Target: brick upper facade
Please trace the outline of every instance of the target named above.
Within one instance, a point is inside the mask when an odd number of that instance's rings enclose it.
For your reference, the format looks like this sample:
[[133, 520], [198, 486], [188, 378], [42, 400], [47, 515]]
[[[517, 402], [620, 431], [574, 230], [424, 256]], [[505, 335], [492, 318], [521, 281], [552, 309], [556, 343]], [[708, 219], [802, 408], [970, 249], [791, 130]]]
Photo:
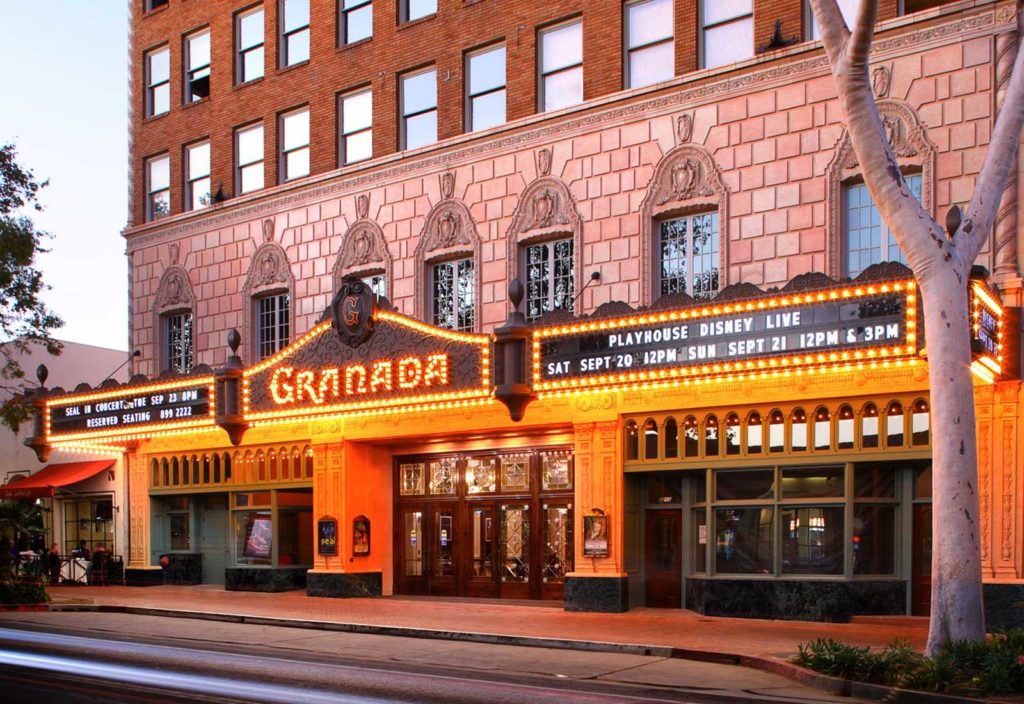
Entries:
[[[653, 300], [651, 231], [661, 218], [710, 209], [719, 214], [721, 286], [744, 281], [769, 288], [810, 270], [841, 276], [842, 184], [856, 180], [832, 80], [819, 42], [797, 42], [731, 65], [698, 71], [697, 2], [674, 2], [675, 79], [646, 88], [623, 90], [622, 1], [528, 3], [441, 1], [436, 15], [399, 26], [394, 0], [374, 0], [374, 38], [338, 49], [335, 3], [311, 0], [311, 59], [297, 66], [277, 71], [276, 2], [265, 0], [265, 78], [240, 86], [233, 85], [233, 13], [253, 6], [242, 2], [170, 0], [165, 7], [146, 13], [135, 7], [133, 29], [132, 219], [126, 232], [131, 280], [131, 345], [143, 352], [133, 371], [154, 375], [162, 370], [160, 314], [189, 307], [195, 316], [194, 364], [219, 365], [226, 358], [225, 332], [238, 327], [246, 343], [242, 358], [252, 361], [252, 292], [277, 288], [292, 293], [292, 338], [310, 329], [333, 295], [336, 273], [377, 268], [388, 271], [388, 298], [404, 313], [423, 316], [427, 306], [426, 261], [454, 254], [473, 256], [477, 268], [476, 329], [488, 331], [505, 321], [507, 280], [518, 273], [518, 246], [557, 235], [575, 239], [577, 291], [595, 270], [602, 275], [578, 299], [578, 313], [615, 299], [639, 305]], [[895, 0], [884, 0], [873, 64], [883, 69], [875, 87], [906, 171], [922, 173], [924, 203], [937, 215], [969, 199], [995, 117], [1000, 48], [1016, 35], [1014, 2], [973, 0], [899, 17]], [[583, 104], [537, 115], [536, 29], [575, 15], [583, 19]], [[464, 134], [464, 51], [500, 39], [506, 41], [508, 124], [479, 133]], [[438, 143], [409, 152], [398, 152], [397, 75], [431, 62], [438, 70]], [[338, 169], [337, 94], [365, 84], [373, 89], [373, 159]], [[280, 186], [277, 177], [277, 117], [300, 104], [311, 108], [310, 176]], [[221, 184], [227, 201], [196, 212], [183, 212], [183, 147], [205, 137], [211, 141], [213, 191]], [[233, 129], [256, 120], [263, 120], [267, 188], [235, 197]], [[212, 80], [209, 98], [183, 107], [182, 37], [206, 25], [212, 31]], [[806, 13], [800, 0], [754, 0], [754, 48], [767, 45], [779, 19], [784, 38], [804, 36]], [[143, 118], [144, 52], [165, 43], [171, 47], [170, 112]], [[171, 217], [144, 224], [144, 159], [159, 153], [170, 154]], [[457, 241], [449, 247], [434, 234], [444, 211], [458, 219]], [[539, 224], [526, 217], [544, 192], [554, 199], [555, 217]], [[698, 187], [672, 191], [673, 166], [689, 167]], [[268, 289], [258, 274], [269, 251], [281, 277]], [[366, 231], [374, 251], [353, 263], [353, 240]], [[996, 263], [990, 246], [982, 259], [991, 267]]]

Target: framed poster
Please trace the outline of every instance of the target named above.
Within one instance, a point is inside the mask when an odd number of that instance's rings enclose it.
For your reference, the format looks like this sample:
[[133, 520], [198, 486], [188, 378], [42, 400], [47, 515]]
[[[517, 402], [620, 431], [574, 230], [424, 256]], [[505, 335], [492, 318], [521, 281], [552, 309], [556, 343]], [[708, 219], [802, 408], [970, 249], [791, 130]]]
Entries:
[[592, 513], [583, 517], [584, 523], [584, 557], [607, 557], [609, 553], [608, 532], [608, 516], [602, 513]]
[[353, 555], [358, 556], [370, 555], [370, 521], [365, 515], [359, 515], [353, 521]]
[[269, 559], [271, 555], [271, 549], [273, 532], [271, 514], [261, 512], [250, 516], [243, 553], [243, 557], [254, 559]]
[[334, 556], [338, 554], [338, 545], [337, 520], [331, 517], [324, 517], [318, 520], [317, 527], [317, 546], [318, 554], [322, 556]]

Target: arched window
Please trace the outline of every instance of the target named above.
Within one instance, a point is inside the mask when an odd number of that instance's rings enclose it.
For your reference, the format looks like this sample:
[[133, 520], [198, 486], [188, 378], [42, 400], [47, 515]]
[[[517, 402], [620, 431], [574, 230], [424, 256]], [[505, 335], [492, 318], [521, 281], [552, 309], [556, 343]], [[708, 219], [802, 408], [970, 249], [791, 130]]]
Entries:
[[180, 481], [179, 466], [179, 461], [177, 457], [172, 457], [172, 463], [171, 484], [175, 486], [179, 485]]
[[256, 454], [257, 479], [259, 482], [263, 482], [267, 481], [267, 477], [266, 458], [262, 450], [258, 450]]
[[659, 434], [657, 424], [654, 420], [649, 418], [644, 422], [644, 460], [658, 459]]
[[224, 482], [230, 482], [232, 478], [232, 470], [233, 462], [232, 458], [228, 453], [224, 453], [222, 462], [223, 472], [223, 478]]
[[154, 457], [151, 461], [151, 485], [154, 487], [158, 487], [160, 483], [159, 461]]
[[791, 418], [791, 450], [795, 452], [806, 451], [808, 446], [808, 422], [806, 413], [803, 409], [799, 407], [793, 410]]
[[201, 461], [199, 455], [192, 455], [192, 484], [198, 484], [200, 480], [200, 467]]
[[287, 447], [280, 447], [277, 454], [280, 473], [282, 480], [286, 480], [290, 475], [293, 478], [299, 478], [291, 474], [289, 460], [289, 451]]
[[741, 452], [741, 434], [740, 419], [738, 415], [734, 413], [730, 413], [725, 420], [725, 450], [727, 455], [739, 455]]
[[244, 483], [254, 483], [253, 462], [253, 457], [251, 451], [246, 450], [244, 457]]
[[925, 446], [929, 444], [930, 440], [930, 419], [928, 402], [923, 399], [917, 399], [912, 406], [912, 446]]
[[[278, 468], [277, 455], [274, 449], [270, 449], [267, 453], [267, 460], [269, 468], [269, 473], [270, 481], [278, 481]], [[281, 479], [286, 480], [288, 476], [287, 468], [286, 466], [281, 474]]]
[[639, 459], [639, 437], [637, 423], [633, 420], [628, 420], [625, 425], [625, 434], [626, 460], [635, 460]]
[[[313, 451], [311, 447], [307, 445], [304, 449], [305, 478], [312, 479], [314, 471], [314, 460]], [[298, 474], [296, 473], [294, 478], [298, 478]]]
[[875, 448], [879, 447], [879, 427], [878, 410], [874, 403], [869, 403], [864, 406], [861, 416], [861, 448]]
[[182, 459], [182, 469], [181, 482], [183, 486], [188, 486], [190, 483], [190, 466], [189, 461], [187, 457]]
[[829, 450], [831, 447], [831, 416], [828, 408], [822, 406], [815, 411], [814, 440], [814, 450]]
[[687, 416], [684, 422], [684, 457], [699, 457], [698, 425], [695, 416]]
[[292, 303], [294, 299], [294, 277], [285, 250], [275, 241], [273, 221], [268, 219], [264, 223], [264, 241], [250, 259], [249, 270], [243, 289], [243, 337], [250, 346], [252, 359], [261, 360], [272, 355], [289, 344], [293, 334], [292, 315]]
[[775, 409], [771, 411], [769, 419], [769, 451], [773, 453], [780, 453], [785, 451], [785, 421], [784, 416], [781, 410]]
[[162, 479], [161, 486], [168, 486], [170, 480], [169, 463], [166, 457], [161, 460], [162, 472]]
[[[209, 454], [204, 454], [203, 461], [203, 467], [202, 482], [208, 484], [211, 480], [211, 462]], [[214, 453], [214, 462], [216, 463], [218, 455]]]
[[704, 449], [706, 457], [715, 457], [719, 455], [720, 448], [719, 437], [719, 425], [717, 416], [713, 415], [706, 416], [704, 427]]
[[677, 458], [679, 453], [678, 436], [678, 425], [674, 418], [670, 417], [666, 419], [664, 428], [665, 436], [665, 458]]
[[760, 415], [757, 411], [752, 411], [748, 416], [747, 420], [746, 435], [746, 450], [748, 454], [759, 454], [763, 452], [763, 438], [762, 419]]
[[300, 476], [302, 471], [301, 464], [301, 455], [298, 447], [293, 447], [291, 452], [292, 476]]
[[419, 295], [414, 296], [417, 318], [441, 327], [461, 331], [473, 331], [478, 327], [479, 317], [477, 309], [481, 288], [481, 242], [473, 217], [465, 204], [453, 197], [454, 179], [442, 179], [443, 199], [434, 206], [426, 218], [414, 256], [416, 274], [419, 278]]
[[902, 405], [897, 401], [891, 401], [887, 408], [886, 416], [886, 443], [888, 447], [902, 447], [904, 444], [904, 414]]
[[[218, 453], [214, 453], [212, 460], [212, 465], [214, 474], [219, 475], [221, 474], [221, 455]], [[209, 477], [207, 474], [205, 481], [209, 482]], [[223, 457], [227, 458], [226, 453]]]
[[838, 449], [852, 449], [855, 445], [855, 424], [854, 413], [852, 407], [848, 405], [844, 405], [839, 408], [838, 416], [837, 429], [838, 441], [837, 445]]

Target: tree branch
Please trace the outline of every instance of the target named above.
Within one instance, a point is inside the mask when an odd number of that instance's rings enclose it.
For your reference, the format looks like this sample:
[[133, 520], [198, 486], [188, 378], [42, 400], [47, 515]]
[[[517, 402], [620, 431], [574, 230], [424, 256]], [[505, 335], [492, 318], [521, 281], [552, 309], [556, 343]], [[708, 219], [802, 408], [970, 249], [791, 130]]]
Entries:
[[975, 187], [974, 193], [967, 209], [964, 221], [957, 233], [955, 243], [968, 265], [974, 261], [988, 237], [1001, 201], [1005, 184], [1019, 147], [1022, 126], [1024, 126], [1024, 48], [1019, 43], [1024, 40], [1024, 13], [1018, 11], [1018, 48], [1011, 77], [1007, 89]]
[[851, 65], [856, 67], [867, 66], [870, 50], [873, 40], [874, 28], [877, 20], [878, 10], [878, 0], [860, 0], [856, 23], [851, 33], [846, 52], [847, 58]]
[[[844, 48], [850, 36], [841, 12], [835, 0], [810, 0], [811, 7], [818, 24], [824, 47], [830, 63], [834, 70], [838, 69]], [[871, 3], [875, 0], [867, 0]]]

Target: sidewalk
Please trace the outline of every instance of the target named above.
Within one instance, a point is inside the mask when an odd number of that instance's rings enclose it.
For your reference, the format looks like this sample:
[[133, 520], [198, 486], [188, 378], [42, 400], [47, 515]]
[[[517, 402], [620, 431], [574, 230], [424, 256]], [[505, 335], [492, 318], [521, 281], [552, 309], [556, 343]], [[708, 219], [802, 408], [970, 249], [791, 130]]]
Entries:
[[900, 637], [923, 649], [928, 631], [919, 624], [863, 623], [842, 624], [707, 617], [685, 610], [639, 608], [623, 614], [567, 612], [559, 608], [517, 604], [402, 597], [339, 599], [308, 597], [300, 591], [278, 593], [228, 592], [216, 585], [197, 586], [127, 587], [53, 587], [50, 591], [56, 608], [64, 604], [85, 604], [173, 612], [180, 616], [204, 614], [304, 622], [308, 628], [316, 624], [344, 624], [371, 631], [449, 639], [457, 639], [456, 634], [499, 637], [492, 642], [507, 642], [511, 639], [551, 639], [562, 642], [561, 647], [613, 650], [618, 646], [662, 646], [678, 651], [674, 655], [701, 659], [736, 662], [745, 657], [787, 659], [797, 652], [798, 645], [819, 638], [832, 638], [859, 645], [882, 646]]

